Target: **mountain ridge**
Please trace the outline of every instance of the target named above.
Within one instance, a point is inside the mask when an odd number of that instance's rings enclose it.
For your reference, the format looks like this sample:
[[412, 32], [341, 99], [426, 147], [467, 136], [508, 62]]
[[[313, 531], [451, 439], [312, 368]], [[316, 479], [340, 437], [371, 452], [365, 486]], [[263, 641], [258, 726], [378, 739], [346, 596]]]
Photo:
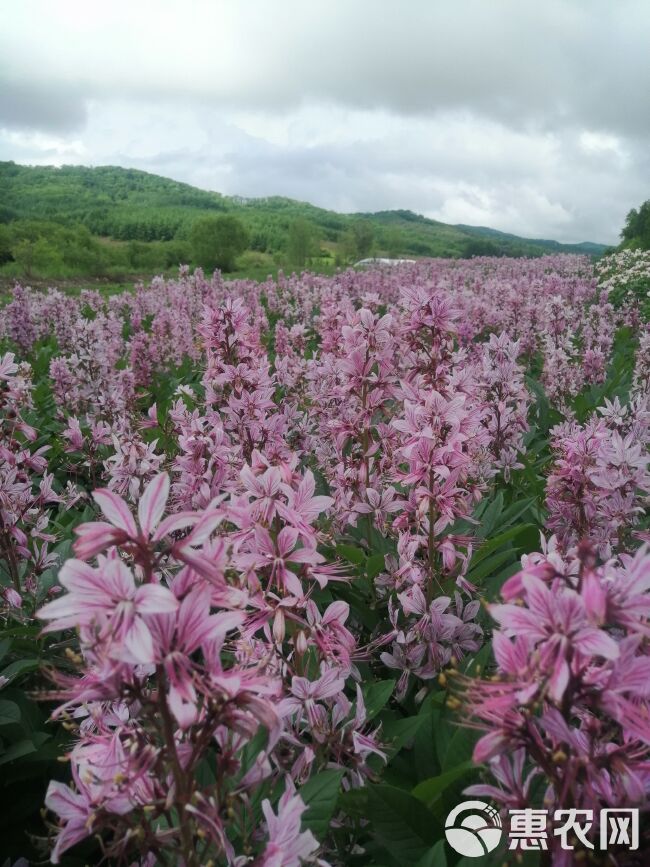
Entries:
[[273, 253], [285, 249], [287, 233], [292, 222], [300, 218], [312, 222], [322, 243], [338, 247], [346, 234], [359, 221], [371, 224], [375, 252], [427, 256], [505, 255], [536, 256], [551, 252], [580, 253], [598, 257], [608, 246], [589, 241], [568, 245], [551, 239], [531, 239], [487, 227], [444, 223], [405, 209], [384, 210], [373, 212], [341, 213], [283, 196], [252, 197], [228, 196], [138, 169], [115, 166], [32, 166], [0, 161], [0, 222], [21, 219], [41, 219], [86, 226], [93, 234], [121, 240], [162, 241], [186, 238], [193, 220], [208, 213], [229, 213], [241, 217], [250, 232], [252, 250]]

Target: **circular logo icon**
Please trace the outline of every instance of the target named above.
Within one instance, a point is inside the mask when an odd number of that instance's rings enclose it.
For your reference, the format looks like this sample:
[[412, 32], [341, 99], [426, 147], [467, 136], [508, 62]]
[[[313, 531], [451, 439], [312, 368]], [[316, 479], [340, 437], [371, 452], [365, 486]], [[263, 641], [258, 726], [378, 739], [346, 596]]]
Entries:
[[460, 854], [467, 857], [481, 857], [494, 850], [499, 844], [502, 834], [502, 823], [497, 809], [486, 803], [478, 800], [464, 801], [454, 808], [449, 814], [446, 820], [445, 829], [446, 838], [451, 847]]

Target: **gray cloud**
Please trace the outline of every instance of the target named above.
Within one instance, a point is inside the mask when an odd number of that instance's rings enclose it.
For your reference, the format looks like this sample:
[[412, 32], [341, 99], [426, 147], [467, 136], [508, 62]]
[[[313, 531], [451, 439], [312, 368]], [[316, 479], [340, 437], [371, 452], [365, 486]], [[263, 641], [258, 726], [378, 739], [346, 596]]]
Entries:
[[0, 126], [22, 129], [33, 129], [51, 132], [69, 132], [83, 127], [87, 118], [85, 101], [79, 94], [49, 86], [45, 83], [31, 83], [23, 81], [14, 81], [6, 79], [0, 83]]
[[542, 4], [512, 0], [456, 0], [453, 4], [414, 0], [406, 4], [388, 0], [325, 0], [269, 2], [188, 2], [185, 6], [167, 2], [114, 3], [100, 12], [85, 4], [62, 0], [56, 4], [26, 0], [12, 9], [0, 40], [6, 65], [29, 81], [50, 80], [64, 89], [73, 87], [89, 96], [113, 95], [154, 98], [193, 98], [230, 106], [291, 109], [308, 100], [329, 100], [359, 108], [383, 108], [400, 113], [429, 114], [459, 106], [518, 124], [534, 119], [550, 126], [570, 122], [636, 133], [649, 130], [650, 114], [644, 109], [650, 90], [650, 65], [647, 61], [650, 9], [644, 0], [547, 0]]

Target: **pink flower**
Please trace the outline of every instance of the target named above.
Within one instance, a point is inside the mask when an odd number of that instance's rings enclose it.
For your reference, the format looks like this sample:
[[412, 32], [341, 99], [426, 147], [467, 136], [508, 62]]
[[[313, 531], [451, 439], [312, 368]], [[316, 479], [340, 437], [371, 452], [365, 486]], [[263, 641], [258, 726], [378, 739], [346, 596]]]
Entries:
[[153, 639], [146, 618], [150, 615], [176, 611], [179, 603], [169, 590], [157, 584], [136, 585], [132, 571], [118, 558], [103, 558], [98, 569], [78, 560], [68, 560], [61, 569], [59, 581], [69, 592], [42, 607], [37, 614], [40, 619], [52, 621], [44, 628], [44, 632], [58, 631], [72, 627], [97, 628], [102, 636], [109, 640], [114, 657], [135, 664], [153, 663], [156, 657]]
[[555, 585], [553, 593], [539, 578], [527, 574], [522, 580], [527, 600], [527, 608], [509, 604], [490, 606], [490, 612], [507, 634], [516, 634], [529, 641], [531, 648], [536, 647], [541, 655], [542, 666], [551, 673], [548, 685], [551, 697], [560, 702], [569, 681], [571, 656], [575, 652], [586, 659], [597, 657], [613, 660], [618, 657], [618, 646], [614, 639], [603, 630], [590, 624], [584, 600], [577, 592]]
[[222, 611], [211, 615], [211, 590], [209, 586], [198, 586], [188, 593], [174, 612], [157, 615], [149, 619], [148, 626], [154, 638], [156, 663], [162, 664], [169, 681], [169, 706], [181, 728], [186, 729], [196, 721], [198, 712], [196, 684], [199, 680], [199, 669], [192, 658], [199, 647], [210, 647], [214, 643], [220, 647], [227, 632], [240, 624], [244, 618], [244, 613], [239, 611]]
[[275, 467], [270, 467], [260, 474], [256, 476], [251, 468], [247, 466], [241, 470], [240, 478], [246, 489], [246, 494], [252, 498], [251, 512], [254, 516], [268, 524], [274, 519], [278, 506], [278, 498], [281, 488], [282, 477], [279, 469]]
[[314, 496], [315, 484], [313, 473], [308, 469], [295, 490], [288, 484], [282, 484], [282, 489], [287, 498], [287, 504], [278, 503], [278, 512], [290, 523], [304, 533], [311, 534], [311, 526], [322, 512], [331, 507], [334, 502], [332, 497], [322, 495]]
[[310, 861], [318, 848], [318, 842], [310, 831], [301, 831], [301, 817], [307, 808], [300, 796], [296, 794], [291, 782], [287, 779], [285, 791], [278, 802], [277, 815], [274, 813], [269, 800], [265, 799], [262, 803], [262, 808], [267, 824], [269, 839], [260, 862], [260, 867], [299, 867], [305, 861]]
[[272, 582], [281, 590], [287, 590], [295, 597], [302, 598], [304, 594], [303, 586], [299, 578], [289, 567], [289, 563], [299, 563], [315, 565], [324, 561], [324, 557], [317, 552], [315, 546], [296, 548], [299, 537], [299, 531], [292, 527], [283, 527], [275, 540], [265, 528], [259, 526], [255, 528], [253, 551], [239, 556], [239, 561], [242, 566], [249, 568], [269, 568]]
[[282, 713], [287, 714], [302, 713], [303, 709], [307, 715], [311, 726], [315, 728], [319, 727], [322, 722], [322, 709], [317, 706], [316, 702], [331, 698], [341, 692], [345, 685], [345, 678], [341, 676], [341, 672], [333, 667], [325, 670], [319, 679], [312, 681], [304, 677], [293, 677], [291, 684], [291, 695], [282, 702]]
[[394, 487], [390, 486], [380, 492], [368, 487], [365, 492], [367, 501], [358, 503], [354, 506], [354, 510], [362, 514], [373, 514], [376, 525], [380, 527], [383, 526], [389, 514], [398, 511], [403, 508], [404, 504], [402, 500], [396, 498], [396, 491]]
[[18, 371], [19, 367], [14, 361], [14, 354], [7, 352], [0, 359], [0, 380], [9, 381]]
[[[650, 661], [647, 654], [648, 556], [643, 550], [634, 558], [624, 557], [625, 567], [610, 563], [596, 568], [592, 549], [584, 546], [565, 563], [559, 562], [556, 546], [550, 543], [547, 555], [528, 555], [530, 566], [507, 582], [507, 599], [519, 594], [520, 606], [512, 603], [490, 607], [502, 629], [494, 631], [493, 648], [498, 670], [489, 680], [463, 679], [468, 713], [484, 732], [474, 750], [474, 762], [486, 762], [502, 787], [474, 786], [467, 793], [488, 795], [501, 802], [522, 807], [528, 806], [528, 789], [534, 776], [545, 784], [544, 802], [550, 809], [571, 807], [593, 810], [605, 804], [616, 807], [643, 803], [647, 796], [647, 746], [650, 742]], [[522, 781], [523, 766], [531, 768], [527, 777]], [[507, 756], [514, 753], [516, 760], [510, 766]], [[630, 615], [635, 605], [639, 616]]]
[[89, 835], [92, 826], [93, 810], [86, 796], [75, 791], [61, 782], [50, 781], [45, 800], [46, 807], [57, 814], [62, 822], [62, 827], [57, 836], [56, 842], [49, 859], [54, 864], [60, 863], [60, 857], [62, 853]]
[[151, 536], [154, 541], [161, 538], [168, 532], [167, 521], [158, 533], [154, 533], [162, 518], [169, 493], [169, 476], [165, 473], [160, 473], [149, 482], [138, 504], [138, 516], [140, 527], [138, 528], [127, 503], [115, 493], [106, 489], [94, 491], [92, 495], [108, 522], [91, 522], [80, 525], [75, 532], [79, 538], [74, 545], [75, 554], [82, 559], [88, 559], [110, 546], [120, 545], [130, 542], [146, 545]]
[[326, 660], [347, 668], [351, 665], [351, 657], [356, 645], [355, 638], [345, 625], [350, 610], [349, 604], [341, 600], [331, 603], [321, 616], [316, 605], [310, 599], [307, 609], [307, 615], [308, 621], [311, 626], [311, 635]]
[[199, 550], [222, 521], [224, 515], [218, 510], [209, 508], [202, 512], [182, 512], [171, 515], [162, 520], [169, 494], [170, 484], [169, 476], [164, 472], [154, 477], [147, 485], [138, 503], [138, 527], [126, 501], [108, 489], [94, 491], [93, 496], [108, 521], [84, 523], [75, 529], [78, 538], [73, 547], [78, 557], [88, 559], [111, 546], [126, 546], [130, 548], [137, 562], [148, 562], [152, 543], [158, 542], [173, 533], [191, 527], [191, 533], [172, 544], [172, 552], [177, 559], [189, 565], [209, 580], [219, 576], [212, 563]]

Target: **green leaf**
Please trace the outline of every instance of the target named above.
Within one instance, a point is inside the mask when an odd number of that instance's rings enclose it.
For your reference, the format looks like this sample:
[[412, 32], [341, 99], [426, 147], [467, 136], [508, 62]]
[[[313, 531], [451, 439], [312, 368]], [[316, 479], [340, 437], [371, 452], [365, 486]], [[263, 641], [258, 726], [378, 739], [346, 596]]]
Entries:
[[346, 544], [340, 544], [336, 546], [336, 552], [339, 556], [356, 565], [359, 565], [364, 562], [365, 556], [364, 552], [355, 546]]
[[20, 708], [13, 702], [4, 700], [0, 700], [0, 726], [20, 723], [21, 715]]
[[488, 601], [492, 601], [498, 598], [502, 587], [506, 580], [521, 570], [521, 563], [517, 561], [508, 565], [504, 569], [484, 580], [481, 585], [484, 592], [484, 598]]
[[210, 765], [210, 758], [208, 757], [202, 760], [194, 770], [193, 773], [194, 778], [200, 786], [205, 788], [216, 785], [216, 776], [214, 771]]
[[412, 794], [426, 805], [429, 806], [434, 803], [449, 786], [475, 767], [472, 761], [468, 760], [459, 765], [443, 773], [423, 781], [413, 788]]
[[[494, 551], [501, 547], [504, 544], [514, 539], [527, 529], [535, 526], [532, 524], [521, 524], [510, 528], [482, 544], [478, 549], [472, 558], [470, 569], [472, 569]], [[528, 508], [529, 504], [525, 507]]]
[[268, 742], [269, 731], [261, 726], [256, 734], [246, 745], [242, 751], [240, 760], [241, 764], [241, 778], [250, 771], [258, 759], [264, 755], [265, 749]]
[[12, 644], [11, 638], [6, 638], [0, 642], [0, 662], [4, 658], [10, 649]]
[[368, 557], [366, 565], [367, 574], [368, 578], [372, 581], [382, 572], [385, 570], [385, 556], [382, 552], [378, 554], [374, 554]]
[[[500, 527], [507, 527], [517, 521], [535, 502], [535, 497], [530, 497], [523, 500], [512, 503], [502, 514], [500, 518]], [[546, 439], [542, 441], [546, 444]]]
[[447, 747], [446, 753], [442, 762], [442, 769], [443, 773], [453, 769], [466, 761], [471, 759], [474, 747], [479, 737], [479, 733], [473, 729], [458, 726]]
[[441, 710], [434, 705], [430, 697], [423, 702], [420, 713], [428, 718], [418, 730], [415, 736], [413, 745], [414, 761], [414, 766], [416, 770], [416, 780], [423, 780], [439, 773], [440, 767], [436, 750], [436, 729], [440, 724]]
[[444, 841], [441, 840], [420, 859], [414, 867], [447, 867], [447, 860], [444, 845]]
[[16, 637], [26, 639], [31, 639], [29, 638], [37, 639], [41, 632], [42, 627], [37, 625], [32, 626], [24, 625], [8, 629], [3, 630], [3, 635], [6, 637]]
[[383, 680], [369, 683], [363, 690], [363, 696], [366, 709], [366, 716], [367, 720], [372, 719], [386, 705], [390, 698], [394, 689], [396, 680]]
[[460, 668], [464, 675], [475, 678], [485, 667], [488, 662], [492, 657], [492, 647], [489, 642], [484, 644], [476, 654], [472, 655], [466, 656], [462, 662]]
[[382, 730], [382, 737], [384, 741], [389, 743], [388, 753], [392, 758], [407, 742], [415, 737], [419, 729], [431, 716], [427, 713], [425, 714], [408, 717], [396, 720], [392, 720], [385, 723]]
[[372, 825], [375, 837], [401, 865], [415, 864], [441, 836], [441, 830], [435, 818], [420, 801], [404, 790], [388, 785], [368, 786], [368, 818]]
[[337, 770], [325, 770], [311, 778], [307, 782], [300, 790], [300, 795], [309, 809], [304, 813], [302, 823], [304, 827], [312, 831], [319, 840], [325, 837], [328, 831], [331, 819], [337, 804], [340, 785], [344, 772]]
[[468, 580], [474, 583], [478, 583], [484, 578], [497, 570], [502, 565], [509, 560], [517, 556], [517, 549], [506, 549], [508, 550], [498, 552], [492, 555], [479, 564], [476, 568], [471, 569], [467, 574]]
[[337, 597], [350, 605], [352, 617], [357, 619], [370, 633], [376, 628], [380, 619], [379, 612], [369, 602], [368, 598], [359, 593], [356, 587], [341, 585], [337, 590]]
[[23, 737], [31, 733], [42, 729], [44, 723], [42, 714], [37, 704], [27, 696], [23, 690], [10, 686], [6, 686], [0, 694], [4, 700], [10, 701], [19, 707], [21, 715], [20, 726]]
[[52, 739], [52, 735], [48, 733], [40, 731], [36, 731], [31, 735], [31, 739], [34, 744], [37, 748], [40, 748], [47, 742]]
[[8, 763], [17, 759], [36, 752], [37, 748], [31, 740], [24, 739], [13, 744], [5, 751], [0, 756], [0, 765]]
[[353, 817], [365, 819], [367, 817], [368, 805], [368, 787], [359, 788], [341, 792], [338, 799], [338, 807], [347, 814]]
[[503, 509], [503, 492], [499, 491], [481, 515], [480, 524], [478, 535], [481, 538], [487, 538], [495, 527]]
[[10, 679], [14, 678], [31, 671], [37, 670], [40, 665], [39, 659], [22, 659], [12, 663], [3, 670], [0, 674], [0, 676]]

